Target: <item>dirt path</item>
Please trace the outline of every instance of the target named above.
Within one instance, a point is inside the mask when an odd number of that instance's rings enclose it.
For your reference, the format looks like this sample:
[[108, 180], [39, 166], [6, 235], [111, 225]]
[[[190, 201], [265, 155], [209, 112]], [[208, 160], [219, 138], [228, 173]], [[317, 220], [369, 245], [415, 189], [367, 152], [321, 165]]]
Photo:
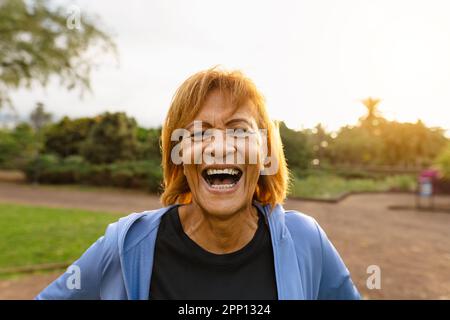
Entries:
[[[325, 230], [345, 261], [359, 290], [366, 298], [385, 299], [450, 299], [450, 213], [417, 212], [413, 210], [388, 210], [389, 205], [413, 205], [414, 198], [407, 194], [362, 194], [351, 196], [337, 204], [331, 204], [293, 200], [288, 200], [285, 207], [298, 210], [315, 217]], [[160, 207], [157, 197], [144, 193], [118, 190], [83, 191], [72, 188], [45, 187], [6, 183], [0, 183], [0, 202], [9, 202], [62, 207], [75, 207], [88, 209], [121, 212], [126, 214]], [[0, 299], [30, 299], [53, 279], [57, 277], [58, 273], [25, 276], [18, 279], [0, 281]], [[367, 270], [368, 265], [378, 265], [381, 269], [381, 290], [370, 290], [366, 288]], [[450, 203], [450, 197], [437, 199]]]
[[97, 211], [106, 211], [123, 213], [125, 215], [134, 212], [140, 212], [146, 210], [160, 207], [161, 205], [158, 198], [142, 191], [106, 188], [98, 188], [63, 186], [49, 186], [31, 185], [23, 183], [12, 183], [0, 182], [0, 202], [9, 202], [53, 207], [72, 208], [78, 208]]

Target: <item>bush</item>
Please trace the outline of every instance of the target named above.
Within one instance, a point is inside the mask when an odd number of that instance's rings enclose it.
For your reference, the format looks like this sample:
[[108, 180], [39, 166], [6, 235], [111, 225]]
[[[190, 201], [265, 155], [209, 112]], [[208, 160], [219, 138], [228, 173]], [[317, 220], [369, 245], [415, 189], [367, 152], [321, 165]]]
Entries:
[[97, 117], [95, 123], [91, 129], [86, 139], [80, 148], [80, 154], [84, 156], [90, 163], [100, 164], [111, 163], [118, 161], [129, 161], [137, 159], [139, 151], [139, 143], [137, 135], [138, 129], [136, 121], [132, 118], [127, 117], [126, 113], [109, 113], [107, 112]]
[[26, 165], [34, 156], [37, 152], [39, 148], [39, 141], [29, 125], [23, 123], [18, 125], [12, 130], [0, 130], [0, 168], [7, 169], [23, 169]]
[[448, 179], [450, 180], [450, 144], [448, 144], [437, 157], [435, 161], [435, 163], [439, 169], [440, 173], [442, 174], [443, 178]]
[[57, 154], [61, 157], [67, 157], [73, 155], [79, 155], [81, 151], [81, 147], [87, 138], [90, 131], [95, 123], [95, 119], [91, 118], [87, 118], [71, 119], [65, 116], [63, 119], [49, 127], [45, 134], [45, 142], [44, 144], [45, 152]]
[[25, 169], [25, 173], [27, 178], [30, 182], [36, 182], [45, 181], [49, 183], [53, 180], [51, 176], [54, 173], [49, 169], [57, 167], [60, 160], [57, 156], [50, 154], [42, 154], [37, 157], [33, 160], [29, 162], [29, 163]]
[[160, 192], [162, 177], [162, 170], [158, 163], [151, 161], [144, 161], [122, 162], [107, 164], [91, 164], [87, 162], [80, 156], [74, 156], [68, 157], [63, 160], [54, 155], [41, 155], [29, 164], [26, 170], [26, 174], [29, 181], [41, 183], [58, 184], [74, 184], [72, 183], [100, 186], [111, 186], [125, 188], [145, 189], [151, 192]]
[[281, 137], [286, 158], [289, 168], [293, 169], [302, 170], [306, 170], [309, 166], [311, 162], [313, 156], [311, 147], [308, 141], [308, 136], [303, 132], [290, 129], [282, 122], [279, 125]]
[[17, 145], [14, 138], [13, 137], [10, 133], [6, 132], [0, 131], [0, 166], [2, 167], [6, 167], [10, 165], [10, 160], [18, 154]]
[[325, 174], [323, 172], [317, 175], [310, 175], [306, 177], [300, 177], [294, 176], [290, 194], [292, 196], [321, 199], [331, 199], [336, 198], [350, 192], [395, 191], [414, 191], [416, 187], [416, 180], [414, 175], [397, 175], [386, 177], [382, 179], [360, 179], [348, 179], [332, 174]]
[[162, 169], [159, 165], [157, 166], [153, 165], [148, 169], [150, 169], [149, 174], [149, 178], [147, 178], [148, 188], [149, 191], [154, 192], [160, 192], [162, 189], [163, 174]]

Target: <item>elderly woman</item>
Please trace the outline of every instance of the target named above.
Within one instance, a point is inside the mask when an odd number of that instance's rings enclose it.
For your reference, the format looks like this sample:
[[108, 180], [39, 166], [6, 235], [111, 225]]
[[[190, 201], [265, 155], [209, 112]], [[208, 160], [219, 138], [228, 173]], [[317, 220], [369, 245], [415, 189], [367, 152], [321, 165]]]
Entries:
[[359, 295], [350, 278], [349, 272], [337, 252], [315, 220], [299, 212], [285, 210], [281, 205], [286, 195], [288, 180], [288, 172], [278, 130], [269, 119], [263, 98], [251, 81], [239, 72], [229, 72], [213, 68], [193, 75], [185, 81], [175, 94], [162, 130], [162, 163], [164, 171], [164, 191], [161, 197], [164, 208], [130, 215], [108, 226], [105, 235], [100, 238], [61, 276], [39, 294], [36, 299], [358, 299]]

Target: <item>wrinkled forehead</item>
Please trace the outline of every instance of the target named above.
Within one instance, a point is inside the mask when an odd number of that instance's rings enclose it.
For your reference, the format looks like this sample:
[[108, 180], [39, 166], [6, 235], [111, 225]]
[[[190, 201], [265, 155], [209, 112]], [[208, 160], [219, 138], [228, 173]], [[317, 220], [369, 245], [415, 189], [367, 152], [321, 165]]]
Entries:
[[220, 126], [226, 126], [231, 121], [238, 119], [245, 119], [250, 123], [257, 126], [259, 122], [257, 109], [255, 104], [250, 97], [234, 97], [230, 92], [217, 89], [214, 89], [207, 95], [205, 100], [198, 111], [190, 121], [190, 122], [197, 121], [202, 121], [213, 127]]

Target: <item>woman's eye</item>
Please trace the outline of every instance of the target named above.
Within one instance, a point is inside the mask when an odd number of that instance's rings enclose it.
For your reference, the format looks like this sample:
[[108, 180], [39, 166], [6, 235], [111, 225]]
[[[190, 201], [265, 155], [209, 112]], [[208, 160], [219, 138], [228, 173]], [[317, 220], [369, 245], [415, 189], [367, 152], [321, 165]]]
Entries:
[[233, 137], [240, 138], [247, 137], [253, 132], [249, 129], [245, 128], [240, 128], [236, 129], [233, 129], [231, 132], [231, 136]]
[[190, 134], [190, 138], [195, 138], [197, 139], [202, 138], [203, 134], [203, 132], [201, 131], [195, 131]]
[[205, 131], [196, 131], [191, 133], [190, 137], [196, 139], [200, 140], [203, 139], [208, 138], [212, 135], [209, 129]]

